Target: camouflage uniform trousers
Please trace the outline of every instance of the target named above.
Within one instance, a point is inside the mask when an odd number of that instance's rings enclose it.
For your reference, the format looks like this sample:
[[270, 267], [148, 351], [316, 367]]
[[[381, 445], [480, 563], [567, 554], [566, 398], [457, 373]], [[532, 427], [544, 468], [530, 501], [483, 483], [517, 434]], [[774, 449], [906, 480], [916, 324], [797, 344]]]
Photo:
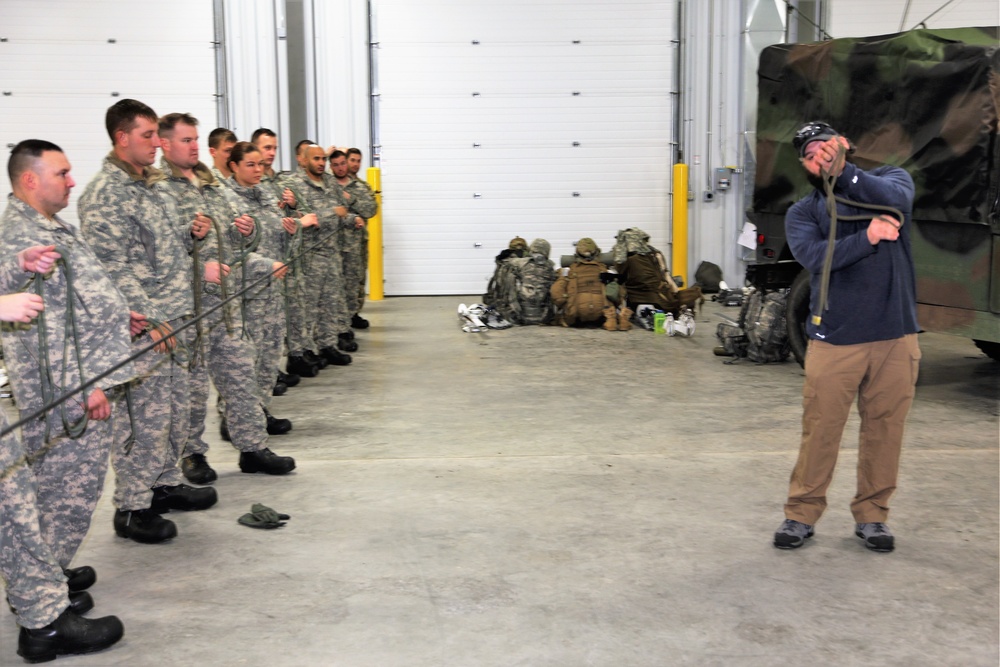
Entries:
[[272, 399], [272, 392], [277, 380], [279, 367], [287, 324], [284, 297], [282, 293], [282, 278], [272, 281], [266, 289], [255, 294], [260, 297], [245, 300], [246, 324], [256, 351], [256, 356], [254, 365], [256, 385], [264, 407], [269, 409]]
[[[175, 486], [185, 482], [177, 463], [186, 445], [190, 425], [190, 382], [189, 361], [194, 335], [194, 326], [177, 334], [177, 346], [173, 353], [161, 354], [150, 351], [135, 361], [139, 378], [130, 383], [135, 435], [133, 447], [127, 452], [128, 419], [122, 419], [123, 424], [116, 435], [112, 456], [116, 479], [113, 503], [118, 510], [138, 510], [150, 507], [153, 488], [159, 486]], [[137, 349], [149, 345], [150, 337], [144, 336], [135, 344]], [[178, 318], [169, 323], [175, 331], [186, 321]]]
[[307, 273], [310, 287], [306, 294], [305, 310], [315, 318], [315, 328], [314, 339], [317, 346], [321, 349], [338, 346], [338, 334], [350, 332], [351, 314], [348, 310], [346, 297], [342, 263], [342, 253], [338, 250], [333, 250], [329, 256], [314, 254], [310, 255]]
[[315, 342], [313, 327], [315, 318], [309, 317], [305, 310], [306, 281], [304, 264], [300, 264], [291, 268], [284, 279], [285, 305], [287, 312], [287, 325], [286, 338], [289, 355], [300, 356], [307, 350], [318, 353], [318, 347]]
[[[22, 627], [32, 629], [43, 627], [56, 619], [68, 606], [66, 579], [59, 564], [42, 535], [37, 500], [37, 485], [33, 472], [24, 457], [24, 450], [13, 433], [4, 436], [0, 444], [0, 574], [5, 582], [7, 598], [17, 615], [17, 622]], [[0, 429], [9, 427], [6, 416], [0, 409]]]
[[365, 281], [367, 266], [367, 234], [365, 229], [358, 230], [345, 230], [343, 236], [342, 267], [344, 277], [346, 305], [349, 316], [356, 315], [361, 309], [364, 303]]
[[[90, 527], [93, 512], [102, 493], [117, 421], [122, 415], [116, 404], [117, 389], [105, 391], [112, 410], [111, 419], [102, 421], [91, 420], [80, 438], [72, 439], [59, 427], [50, 429], [48, 442], [45, 441], [45, 420], [34, 419], [21, 426], [24, 448], [29, 457], [37, 486], [36, 491], [41, 533], [60, 567], [68, 567]], [[82, 407], [71, 399], [69, 403], [68, 418], [75, 421], [83, 415]]]
[[[223, 406], [226, 422], [234, 447], [241, 451], [255, 451], [265, 448], [267, 439], [266, 422], [256, 384], [248, 385], [246, 379], [255, 376], [254, 362], [257, 350], [251, 340], [243, 335], [241, 319], [237, 316], [232, 319], [232, 330], [228, 332], [221, 309], [202, 319], [203, 329], [202, 349], [194, 351], [196, 357], [190, 369], [190, 432], [182, 455], [204, 454], [210, 449], [204, 438], [209, 392], [209, 377], [218, 391]], [[222, 302], [218, 296], [205, 294], [202, 299], [203, 310], [207, 311]]]

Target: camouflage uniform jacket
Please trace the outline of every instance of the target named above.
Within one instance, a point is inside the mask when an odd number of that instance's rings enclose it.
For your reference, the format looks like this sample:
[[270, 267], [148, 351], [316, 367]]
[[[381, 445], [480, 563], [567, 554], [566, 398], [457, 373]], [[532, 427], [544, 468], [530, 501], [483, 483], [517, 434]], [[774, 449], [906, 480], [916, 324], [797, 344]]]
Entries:
[[[76, 324], [76, 340], [66, 340], [65, 322], [68, 290], [65, 266], [60, 262], [44, 280], [43, 294], [51, 375], [56, 385], [54, 393], [59, 395], [109, 370], [131, 354], [128, 304], [114, 285], [95, 254], [77, 231], [57, 218], [50, 220], [21, 200], [10, 194], [7, 207], [0, 221], [0, 255], [6, 257], [33, 245], [55, 245], [73, 273], [74, 317]], [[10, 373], [13, 393], [21, 410], [37, 410], [44, 405], [41, 389], [38, 319], [29, 324], [3, 323], [2, 336], [5, 362]], [[128, 382], [135, 374], [131, 361], [94, 385], [104, 390]], [[14, 262], [15, 274], [8, 270], [0, 271], [0, 293], [15, 292], [24, 283], [26, 276]], [[55, 433], [62, 430], [56, 411], [51, 411], [48, 418]], [[76, 361], [74, 342], [79, 347], [83, 379]]]
[[[176, 206], [178, 219], [184, 227], [200, 212], [211, 217], [216, 223], [205, 239], [199, 257], [201, 261], [220, 261], [232, 269], [226, 281], [227, 293], [231, 295], [243, 284], [243, 271], [247, 272], [246, 279], [251, 282], [271, 272], [273, 261], [255, 252], [249, 252], [240, 264], [236, 265], [243, 248], [252, 247], [260, 233], [256, 225], [252, 234], [245, 238], [231, 222], [236, 217], [226, 195], [227, 190], [208, 167], [199, 162], [194, 168], [197, 184], [185, 177], [177, 167], [162, 157], [161, 170], [168, 175], [163, 187]], [[219, 285], [201, 280], [201, 287], [206, 294], [221, 295], [221, 289]]]
[[[290, 247], [290, 236], [284, 229], [277, 199], [268, 191], [263, 190], [260, 186], [245, 187], [236, 182], [235, 178], [230, 178], [224, 192], [232, 211], [238, 215], [248, 214], [254, 217], [256, 222], [256, 232], [259, 236], [259, 244], [255, 253], [254, 266], [260, 267], [261, 273], [247, 276], [248, 280], [252, 278], [256, 280], [273, 271], [272, 264], [276, 261], [284, 261]], [[247, 294], [247, 298], [268, 298], [265, 290], [255, 289]]]
[[348, 185], [342, 186], [344, 191], [350, 196], [346, 198], [348, 204], [349, 214], [346, 218], [353, 224], [345, 225], [342, 234], [342, 249], [346, 251], [360, 252], [367, 234], [367, 227], [358, 228], [354, 226], [353, 221], [355, 217], [360, 217], [367, 221], [376, 215], [378, 208], [374, 193], [366, 182], [359, 179], [354, 175], [350, 175]]
[[347, 207], [342, 188], [331, 174], [324, 173], [320, 182], [314, 181], [301, 167], [295, 175], [289, 178], [287, 183], [303, 196], [304, 202], [299, 202], [299, 210], [305, 213], [312, 212], [317, 215], [319, 226], [306, 228], [303, 241], [306, 247], [321, 256], [329, 256], [341, 250], [341, 229], [349, 217], [353, 222], [353, 216], [342, 218], [335, 213], [334, 208], [338, 206]]
[[164, 175], [158, 170], [148, 166], [141, 176], [112, 154], [106, 157], [101, 170], [86, 188], [78, 203], [78, 209], [83, 235], [127, 301], [130, 309], [164, 322], [191, 315], [193, 311], [192, 271], [189, 249], [194, 243], [186, 226], [183, 231], [173, 222], [175, 213], [172, 204], [162, 191]]

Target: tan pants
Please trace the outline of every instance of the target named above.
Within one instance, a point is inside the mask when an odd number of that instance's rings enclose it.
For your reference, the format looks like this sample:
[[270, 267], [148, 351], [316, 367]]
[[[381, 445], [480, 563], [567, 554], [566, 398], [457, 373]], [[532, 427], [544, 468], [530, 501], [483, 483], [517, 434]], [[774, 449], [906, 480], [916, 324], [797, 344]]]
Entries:
[[786, 518], [812, 525], [818, 521], [827, 505], [826, 494], [834, 473], [844, 427], [856, 395], [861, 422], [858, 455], [857, 493], [851, 504], [852, 513], [857, 523], [885, 522], [888, 514], [888, 500], [895, 490], [905, 419], [913, 399], [920, 357], [916, 333], [897, 339], [852, 345], [835, 345], [810, 339], [805, 364], [806, 377], [803, 392], [802, 438], [798, 459], [791, 476], [789, 495], [785, 510]]

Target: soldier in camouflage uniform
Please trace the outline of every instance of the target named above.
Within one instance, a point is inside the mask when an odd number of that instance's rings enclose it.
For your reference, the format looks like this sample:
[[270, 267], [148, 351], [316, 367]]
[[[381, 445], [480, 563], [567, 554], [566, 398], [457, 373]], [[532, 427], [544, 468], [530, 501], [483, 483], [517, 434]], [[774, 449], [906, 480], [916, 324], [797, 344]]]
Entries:
[[226, 183], [232, 174], [228, 166], [230, 155], [233, 147], [238, 141], [237, 136], [230, 129], [219, 127], [210, 132], [208, 141], [210, 153], [213, 159], [213, 166], [211, 171], [220, 182]]
[[[28, 157], [17, 157], [19, 176], [0, 225], [0, 254], [35, 245], [58, 245], [64, 261], [75, 275], [73, 313], [74, 337], [66, 341], [64, 325], [69, 288], [66, 270], [62, 265], [44, 281], [44, 297], [47, 307], [46, 339], [48, 368], [43, 368], [37, 327], [3, 327], [5, 359], [18, 407], [27, 411], [38, 410], [64, 390], [79, 386], [83, 381], [103, 373], [130, 355], [129, 311], [124, 299], [108, 278], [99, 261], [74, 229], [57, 218], [51, 207], [43, 211], [32, 206], [37, 196], [28, 182], [41, 179], [36, 171], [55, 181], [54, 169], [69, 166], [62, 151], [47, 142], [32, 142], [23, 151]], [[120, 387], [135, 375], [129, 363], [91, 388], [84, 407], [79, 397], [66, 403], [65, 414], [73, 423], [86, 413], [93, 419], [78, 438], [68, 434], [61, 418], [62, 408], [51, 411], [45, 420], [34, 420], [23, 426], [24, 447], [30, 456], [37, 457], [33, 464], [38, 483], [42, 530], [60, 564], [67, 568], [89, 527], [92, 514], [102, 490], [112, 439], [112, 423], [109, 418]], [[78, 489], [80, 494], [67, 503], [66, 486]], [[74, 346], [80, 348], [82, 367], [75, 362]]]
[[[198, 328], [200, 335], [194, 346], [191, 370], [191, 428], [181, 463], [184, 474], [193, 483], [211, 483], [217, 475], [204, 458], [209, 447], [204, 438], [210, 375], [225, 405], [224, 422], [234, 445], [241, 451], [240, 465], [244, 472], [262, 471], [271, 474], [284, 474], [294, 469], [294, 459], [274, 455], [266, 446], [268, 433], [279, 430], [279, 421], [266, 414], [263, 401], [255, 385], [247, 386], [246, 378], [253, 376], [256, 351], [243, 322], [240, 299], [207, 315]], [[207, 167], [198, 160], [198, 120], [189, 115], [174, 113], [159, 119], [159, 132], [163, 153], [161, 169], [167, 176], [164, 187], [176, 210], [175, 223], [181, 226], [203, 214], [211, 218], [213, 224], [198, 259], [206, 264], [222, 262], [223, 267], [219, 285], [199, 278], [193, 288], [201, 290], [200, 311], [206, 313], [221, 304], [223, 282], [228, 296], [236, 293], [242, 284], [249, 284], [267, 276], [273, 270], [272, 261], [254, 252], [248, 252], [239, 261], [233, 248], [252, 247], [259, 231], [250, 217], [234, 215], [224, 194], [224, 188]]]
[[[304, 311], [304, 297], [306, 293], [306, 284], [304, 268], [306, 260], [298, 257], [298, 261], [293, 261], [284, 280], [285, 302], [287, 317], [286, 340], [289, 360], [288, 376], [279, 370], [279, 382], [289, 386], [297, 385], [299, 373], [312, 378], [328, 363], [314, 355], [317, 349], [311, 331], [306, 327], [309, 320]], [[303, 217], [303, 213], [298, 210], [298, 202], [293, 189], [295, 183], [289, 183], [290, 172], [276, 173], [273, 167], [278, 145], [275, 133], [267, 128], [260, 128], [253, 133], [252, 143], [260, 150], [263, 169], [260, 187], [276, 196], [286, 215], [295, 218]], [[301, 254], [303, 249], [300, 242], [293, 251], [294, 256]], [[293, 378], [294, 384], [289, 384], [289, 378]]]
[[346, 295], [348, 310], [351, 315], [351, 327], [363, 329], [368, 327], [368, 321], [358, 315], [364, 303], [365, 283], [365, 276], [367, 268], [368, 240], [367, 221], [376, 215], [378, 209], [374, 194], [370, 187], [356, 176], [361, 164], [361, 151], [351, 147], [342, 158], [331, 155], [331, 168], [335, 177], [344, 190], [344, 196], [348, 206], [349, 216], [354, 215], [354, 226], [348, 225], [342, 228], [342, 253]]
[[[78, 203], [82, 232], [134, 313], [133, 318], [149, 328], [135, 343], [140, 348], [155, 340], [158, 354], [142, 356], [136, 363], [140, 377], [129, 386], [134, 417], [132, 439], [118, 438], [111, 458], [116, 472], [114, 527], [119, 536], [147, 543], [161, 542], [177, 535], [176, 525], [160, 516], [161, 511], [206, 509], [218, 501], [215, 489], [186, 486], [178, 465], [190, 428], [189, 358], [193, 328], [175, 333], [193, 314], [191, 250], [208, 233], [212, 222], [201, 215], [182, 230], [173, 220], [170, 201], [162, 194], [164, 175], [152, 166], [160, 143], [157, 134], [158, 118], [153, 110], [139, 101], [124, 99], [107, 109], [106, 126], [114, 147]], [[218, 265], [215, 274], [205, 278], [218, 283]]]
[[302, 204], [317, 215], [319, 223], [318, 227], [305, 231], [304, 244], [309, 250], [306, 274], [308, 284], [305, 299], [305, 313], [314, 318], [314, 338], [319, 354], [335, 365], [348, 365], [351, 361], [350, 356], [339, 351], [355, 351], [358, 345], [350, 338], [350, 315], [346, 302], [342, 262], [340, 230], [349, 214], [341, 187], [333, 176], [326, 172], [326, 154], [320, 146], [312, 146], [305, 149], [306, 169], [300, 169], [294, 180], [304, 200]]
[[[34, 419], [23, 425], [24, 448], [12, 432], [0, 439], [0, 571], [7, 587], [7, 598], [21, 625], [18, 653], [30, 661], [54, 658], [58, 654], [101, 650], [119, 640], [124, 630], [118, 618], [83, 619], [78, 616], [94, 606], [86, 590], [97, 579], [92, 567], [67, 569], [90, 525], [93, 510], [101, 493], [111, 442], [109, 437], [115, 386], [130, 379], [133, 365], [127, 363], [84, 393], [68, 400], [67, 415], [72, 420], [85, 415], [92, 420], [77, 437], [71, 437], [54, 417], [57, 409], [41, 420]], [[7, 168], [14, 192], [0, 222], [0, 254], [12, 258], [0, 262], [0, 292], [17, 291], [25, 281], [25, 271], [46, 276], [44, 293], [47, 328], [46, 344], [52, 352], [46, 380], [52, 383], [52, 396], [42, 394], [42, 370], [38, 363], [38, 313], [43, 310], [43, 295], [24, 292], [0, 298], [0, 321], [22, 323], [2, 325], [13, 391], [24, 414], [36, 412], [55, 396], [81, 384], [81, 374], [91, 379], [125, 360], [129, 353], [129, 313], [123, 298], [111, 284], [93, 253], [56, 214], [66, 206], [73, 183], [68, 160], [56, 144], [30, 139], [15, 146]], [[67, 264], [75, 273], [76, 339], [65, 342]], [[81, 365], [63, 363], [75, 354], [64, 354], [64, 342], [80, 349]], [[8, 429], [6, 415], [0, 410], [0, 429]], [[61, 255], [65, 266], [52, 268]]]
[[233, 175], [226, 190], [226, 196], [234, 213], [253, 216], [256, 221], [259, 238], [257, 252], [271, 262], [273, 278], [251, 289], [244, 297], [247, 324], [257, 349], [256, 378], [261, 394], [269, 397], [276, 380], [286, 328], [286, 319], [283, 290], [280, 282], [289, 270], [285, 260], [291, 248], [291, 239], [297, 232], [297, 225], [294, 219], [281, 216], [278, 201], [270, 192], [262, 189], [259, 184], [263, 168], [260, 162], [261, 153], [250, 142], [239, 142], [234, 147], [229, 165]]

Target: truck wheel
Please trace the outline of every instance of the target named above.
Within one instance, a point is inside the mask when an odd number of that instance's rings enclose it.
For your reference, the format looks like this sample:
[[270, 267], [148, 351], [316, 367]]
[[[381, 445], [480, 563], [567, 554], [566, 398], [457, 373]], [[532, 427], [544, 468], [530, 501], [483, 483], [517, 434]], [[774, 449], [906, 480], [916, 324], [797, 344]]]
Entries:
[[980, 340], [974, 340], [975, 345], [988, 356], [995, 361], [1000, 361], [1000, 343], [996, 342]]
[[806, 331], [806, 324], [809, 316], [810, 288], [810, 273], [804, 269], [797, 275], [790, 288], [787, 298], [786, 321], [789, 344], [793, 355], [798, 363], [804, 367], [808, 339]]

